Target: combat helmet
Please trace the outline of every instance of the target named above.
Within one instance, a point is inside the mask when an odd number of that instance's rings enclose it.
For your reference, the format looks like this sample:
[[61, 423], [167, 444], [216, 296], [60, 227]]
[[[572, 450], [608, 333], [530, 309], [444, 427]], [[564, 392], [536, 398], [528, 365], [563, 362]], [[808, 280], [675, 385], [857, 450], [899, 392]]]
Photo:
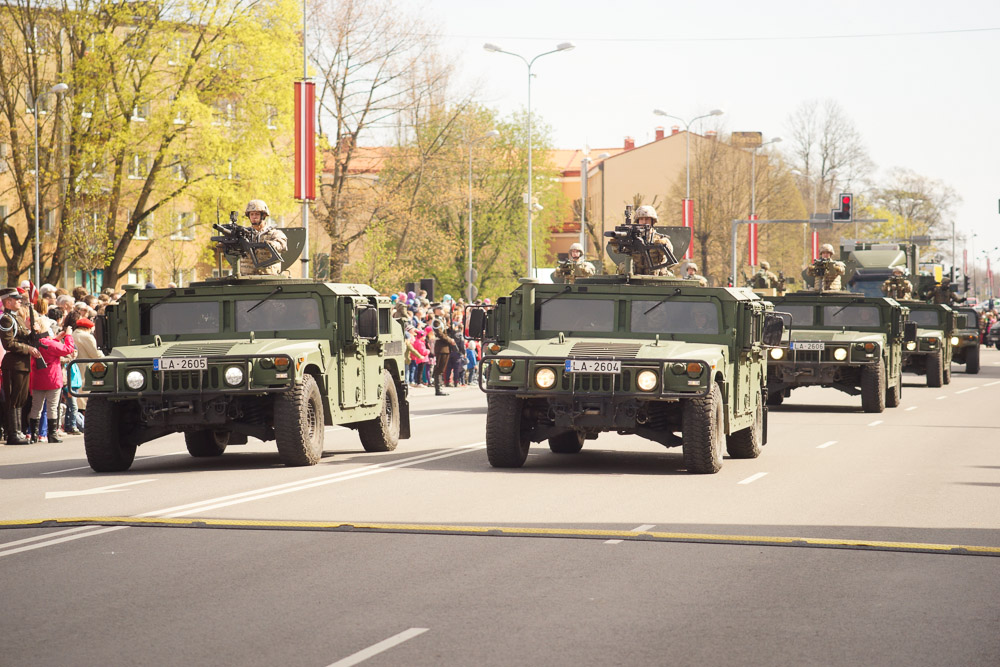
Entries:
[[760, 268], [763, 270], [769, 270], [770, 268], [769, 262], [761, 260], [760, 264]]
[[582, 246], [579, 242], [574, 242], [576, 243], [571, 244], [569, 248], [569, 252], [572, 253], [572, 251], [576, 250], [580, 252], [582, 256], [584, 252], [584, 250]]
[[832, 255], [834, 252], [833, 246], [828, 243], [823, 243], [819, 248], [819, 253], [828, 252]]
[[266, 202], [258, 199], [255, 199], [248, 202], [245, 212], [245, 216], [249, 217], [249, 212], [260, 211], [263, 215], [261, 220], [266, 220], [269, 216], [269, 211]]
[[655, 208], [649, 205], [644, 205], [637, 208], [632, 219], [637, 222], [640, 218], [647, 217], [652, 218], [653, 221], [658, 221], [658, 214]]

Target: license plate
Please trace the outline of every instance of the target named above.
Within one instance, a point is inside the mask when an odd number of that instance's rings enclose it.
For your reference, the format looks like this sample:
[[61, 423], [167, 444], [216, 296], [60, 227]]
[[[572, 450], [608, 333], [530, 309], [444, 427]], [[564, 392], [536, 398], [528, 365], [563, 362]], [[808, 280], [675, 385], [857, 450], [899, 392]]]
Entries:
[[178, 357], [174, 358], [159, 358], [153, 360], [153, 367], [154, 371], [166, 371], [203, 370], [207, 369], [207, 358], [203, 357]]
[[793, 342], [791, 345], [792, 349], [804, 351], [821, 351], [825, 349], [825, 343], [821, 342]]
[[565, 372], [616, 374], [621, 373], [621, 362], [616, 360], [567, 359], [565, 362]]

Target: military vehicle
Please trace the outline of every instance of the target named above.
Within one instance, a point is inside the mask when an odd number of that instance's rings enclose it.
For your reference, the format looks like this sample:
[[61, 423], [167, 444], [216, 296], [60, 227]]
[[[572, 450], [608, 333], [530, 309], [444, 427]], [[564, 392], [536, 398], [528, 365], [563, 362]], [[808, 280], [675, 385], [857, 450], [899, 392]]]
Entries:
[[902, 392], [902, 348], [905, 339], [916, 339], [916, 327], [905, 327], [907, 310], [894, 300], [886, 297], [872, 298], [848, 292], [820, 292], [810, 290], [797, 292], [773, 299], [775, 313], [790, 318], [790, 326], [782, 345], [769, 350], [767, 385], [769, 405], [780, 405], [793, 389], [806, 386], [820, 386], [834, 388], [853, 396], [860, 395], [864, 412], [882, 412], [886, 406], [898, 407]]
[[978, 374], [980, 369], [980, 342], [979, 313], [972, 307], [959, 307], [956, 313], [956, 329], [950, 338], [953, 349], [952, 362], [959, 364], [964, 364], [966, 374]]
[[[766, 440], [766, 408], [764, 398], [766, 371], [766, 347], [781, 340], [781, 319], [770, 314], [771, 305], [746, 288], [704, 288], [690, 281], [666, 277], [612, 275], [578, 279], [574, 285], [544, 285], [525, 278], [510, 296], [500, 298], [494, 306], [469, 308], [469, 334], [486, 342], [479, 382], [488, 397], [486, 444], [488, 460], [493, 467], [522, 467], [532, 442], [547, 440], [552, 453], [569, 454], [580, 452], [585, 441], [605, 432], [636, 434], [668, 447], [681, 446], [686, 469], [693, 473], [715, 473], [721, 468], [724, 448], [732, 458], [757, 458]], [[675, 240], [675, 251], [680, 256], [685, 249]]]
[[951, 339], [955, 331], [955, 313], [949, 306], [942, 304], [930, 304], [918, 301], [905, 301], [900, 302], [910, 309], [909, 320], [918, 326], [917, 340], [907, 341], [904, 346], [903, 363], [903, 371], [926, 375], [927, 387], [940, 387], [951, 382], [951, 367], [953, 351]]
[[366, 285], [332, 284], [276, 276], [226, 277], [181, 288], [140, 290], [126, 287], [124, 296], [98, 320], [95, 334], [107, 357], [75, 360], [82, 372], [82, 387], [74, 395], [88, 397], [84, 445], [90, 466], [97, 472], [124, 471], [132, 465], [137, 446], [173, 432], [183, 432], [188, 452], [195, 457], [219, 457], [229, 445], [246, 444], [248, 437], [275, 441], [280, 460], [288, 466], [315, 465], [324, 450], [324, 425], [340, 424], [357, 430], [366, 452], [395, 450], [399, 438], [409, 438], [409, 412], [404, 371], [404, 344], [401, 323], [391, 318], [391, 301]]

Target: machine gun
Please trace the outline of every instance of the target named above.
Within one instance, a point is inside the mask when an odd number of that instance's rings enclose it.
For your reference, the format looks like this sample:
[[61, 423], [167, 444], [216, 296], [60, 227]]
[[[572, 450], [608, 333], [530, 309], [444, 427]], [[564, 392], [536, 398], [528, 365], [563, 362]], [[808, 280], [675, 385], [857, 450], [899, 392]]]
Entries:
[[824, 291], [825, 279], [826, 274], [833, 268], [833, 260], [831, 259], [819, 257], [814, 260], [812, 266], [812, 273], [816, 278], [815, 284], [820, 293]]
[[783, 295], [786, 291], [786, 278], [783, 271], [779, 270], [778, 276], [777, 289], [779, 295]]
[[[211, 241], [218, 243], [224, 255], [236, 255], [240, 257], [249, 257], [252, 261], [255, 269], [264, 268], [282, 262], [282, 257], [269, 242], [259, 240], [256, 233], [252, 229], [240, 226], [237, 221], [238, 217], [236, 211], [230, 211], [230, 222], [226, 224], [214, 223], [213, 228], [219, 231], [221, 235], [211, 237]], [[257, 257], [256, 250], [266, 250], [271, 257], [261, 260]], [[239, 263], [235, 262], [236, 276], [240, 277]]]
[[892, 275], [885, 281], [889, 283], [886, 293], [887, 295], [897, 299], [902, 298], [910, 298], [912, 295], [912, 287], [905, 276], [900, 276]]
[[[639, 254], [644, 256], [649, 270], [653, 270], [670, 266], [679, 262], [667, 245], [653, 243], [655, 231], [652, 225], [631, 225], [631, 206], [627, 206], [625, 213], [626, 224], [615, 227], [614, 231], [605, 232], [604, 236], [613, 239], [620, 253], [631, 255]], [[665, 255], [666, 262], [654, 265], [649, 251], [654, 248], [661, 250]]]

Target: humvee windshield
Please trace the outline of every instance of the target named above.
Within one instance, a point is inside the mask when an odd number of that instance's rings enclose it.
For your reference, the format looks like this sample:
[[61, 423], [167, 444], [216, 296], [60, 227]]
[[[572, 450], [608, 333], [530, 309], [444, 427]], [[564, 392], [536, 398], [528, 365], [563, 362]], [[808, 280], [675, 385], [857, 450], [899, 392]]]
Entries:
[[872, 327], [881, 326], [880, 313], [878, 307], [862, 305], [834, 306], [824, 306], [823, 311], [824, 325], [829, 326]]
[[637, 333], [715, 334], [719, 333], [719, 320], [717, 308], [713, 302], [657, 301], [636, 300], [631, 303], [630, 331]]
[[909, 316], [909, 320], [918, 324], [919, 325], [936, 326], [939, 322], [938, 314], [936, 311], [926, 310], [911, 310]]
[[307, 298], [262, 301], [258, 298], [236, 301], [236, 330], [240, 332], [286, 330], [306, 330], [319, 328], [320, 324], [319, 304], [315, 300]]
[[960, 312], [958, 316], [958, 328], [970, 329], [974, 329], [978, 328], [978, 318], [976, 314]]
[[854, 278], [847, 284], [851, 292], [862, 293], [867, 297], [882, 297], [883, 295], [881, 288], [884, 278], [870, 279], [865, 279]]
[[812, 305], [800, 305], [780, 304], [775, 307], [775, 312], [788, 313], [791, 315], [792, 323], [798, 326], [810, 326], [814, 324], [814, 314], [815, 310]]
[[203, 334], [218, 333], [220, 329], [219, 317], [220, 305], [218, 301], [182, 301], [184, 302], [162, 303], [154, 306], [148, 310], [148, 330], [142, 332], [147, 335], [180, 334]]
[[557, 298], [542, 303], [540, 307], [540, 313], [537, 319], [536, 329], [551, 331], [596, 332], [609, 332], [614, 330], [614, 300], [561, 299]]

